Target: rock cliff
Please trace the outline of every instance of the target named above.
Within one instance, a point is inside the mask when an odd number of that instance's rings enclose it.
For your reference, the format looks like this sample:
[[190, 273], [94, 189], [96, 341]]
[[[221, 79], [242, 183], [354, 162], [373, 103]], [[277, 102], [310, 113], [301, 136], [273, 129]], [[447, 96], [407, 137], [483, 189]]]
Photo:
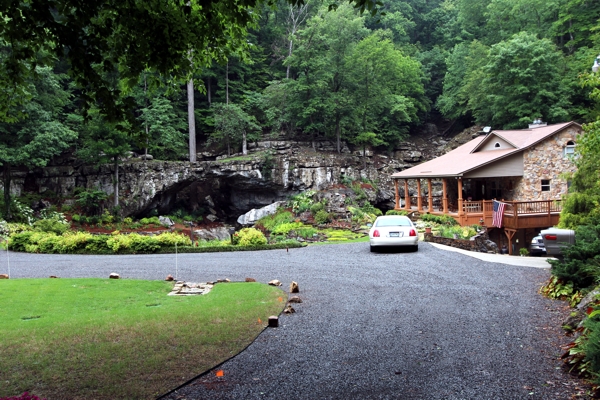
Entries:
[[[249, 144], [249, 154], [244, 156], [238, 154], [230, 157], [216, 156], [209, 153], [198, 153], [201, 160], [196, 163], [132, 159], [123, 162], [120, 166], [120, 199], [122, 214], [126, 216], [145, 216], [155, 209], [160, 213], [168, 213], [176, 204], [188, 207], [198, 205], [219, 219], [231, 220], [253, 208], [259, 208], [308, 189], [321, 190], [336, 184], [347, 184], [352, 181], [369, 181], [376, 187], [375, 204], [383, 208], [393, 208], [394, 193], [390, 175], [444, 153], [453, 142], [433, 133], [402, 144], [392, 151], [378, 154], [367, 149], [365, 158], [361, 150], [354, 150], [344, 144], [342, 154], [335, 152], [334, 143], [329, 141], [311, 142], [276, 140], [267, 140]], [[107, 164], [100, 167], [64, 165], [44, 168], [33, 171], [16, 173], [10, 190], [17, 195], [24, 190], [37, 192], [41, 194], [52, 192], [63, 200], [72, 198], [74, 187], [103, 190], [110, 195], [113, 191], [113, 167]]]

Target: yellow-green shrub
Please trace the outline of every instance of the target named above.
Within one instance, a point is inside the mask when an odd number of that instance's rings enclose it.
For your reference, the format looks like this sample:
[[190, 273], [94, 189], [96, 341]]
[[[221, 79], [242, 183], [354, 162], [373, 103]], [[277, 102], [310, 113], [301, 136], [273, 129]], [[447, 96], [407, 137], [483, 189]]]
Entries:
[[155, 237], [158, 242], [163, 246], [170, 247], [174, 247], [175, 245], [180, 246], [191, 246], [192, 243], [190, 238], [186, 235], [176, 233], [166, 232], [155, 236]]
[[237, 244], [241, 246], [245, 246], [262, 245], [267, 244], [267, 240], [262, 232], [254, 228], [244, 228], [237, 232], [236, 231], [237, 240]]

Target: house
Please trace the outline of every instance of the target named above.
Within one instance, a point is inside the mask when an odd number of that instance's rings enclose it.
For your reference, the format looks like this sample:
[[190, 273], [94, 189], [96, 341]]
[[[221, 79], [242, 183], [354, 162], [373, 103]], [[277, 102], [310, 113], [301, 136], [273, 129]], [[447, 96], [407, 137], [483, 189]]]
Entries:
[[[575, 122], [547, 125], [536, 119], [526, 130], [493, 130], [485, 132], [471, 141], [437, 158], [392, 175], [395, 185], [395, 209], [453, 216], [462, 226], [482, 223], [492, 230], [493, 208], [494, 200], [502, 201], [505, 207], [500, 229], [505, 235], [496, 235], [497, 244], [507, 244], [511, 255], [514, 247], [525, 247], [538, 230], [557, 224], [561, 208], [561, 196], [567, 192], [568, 184], [564, 174], [575, 170], [573, 158], [577, 137], [581, 132], [581, 126]], [[441, 182], [441, 194], [433, 195], [433, 184]], [[411, 193], [409, 183], [416, 183], [416, 193]]]

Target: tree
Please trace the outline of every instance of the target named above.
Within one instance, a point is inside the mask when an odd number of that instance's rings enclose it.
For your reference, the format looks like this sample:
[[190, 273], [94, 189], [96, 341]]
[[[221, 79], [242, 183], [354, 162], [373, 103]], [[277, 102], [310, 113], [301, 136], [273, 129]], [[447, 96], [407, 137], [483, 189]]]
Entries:
[[178, 160], [182, 158], [186, 151], [186, 146], [185, 123], [175, 112], [172, 102], [168, 98], [159, 95], [151, 99], [149, 105], [141, 109], [138, 119], [143, 124], [145, 133], [144, 140], [151, 154], [158, 159], [173, 159]]
[[514, 35], [510, 40], [493, 45], [490, 50], [489, 60], [484, 69], [485, 76], [481, 83], [479, 92], [483, 94], [485, 101], [473, 105], [473, 113], [478, 123], [489, 124], [507, 129], [512, 128], [519, 128], [539, 117], [549, 122], [560, 122], [568, 120], [569, 94], [561, 87], [560, 67], [564, 65], [561, 54], [548, 39], [538, 39], [533, 35], [524, 32]]
[[64, 111], [65, 107], [70, 102], [70, 93], [65, 90], [62, 85], [63, 76], [54, 74], [51, 68], [45, 67], [36, 67], [35, 72], [36, 79], [29, 75], [27, 82], [22, 86], [31, 100], [21, 105], [18, 112], [11, 110], [18, 105], [13, 104], [8, 113], [16, 118], [11, 122], [0, 122], [0, 163], [3, 168], [4, 200], [4, 215], [6, 219], [11, 219], [10, 204], [10, 188], [12, 177], [12, 169], [16, 167], [24, 167], [28, 168], [43, 167], [55, 156], [67, 149], [77, 137], [77, 133], [70, 128], [67, 123], [67, 116]]
[[84, 122], [82, 129], [82, 146], [76, 154], [86, 161], [98, 164], [112, 163], [113, 167], [113, 207], [117, 208], [119, 205], [119, 165], [122, 159], [127, 157], [131, 149], [131, 145], [132, 139], [128, 133], [129, 128], [109, 121], [100, 114], [98, 110], [92, 109], [90, 112], [90, 119]]
[[257, 138], [260, 131], [260, 127], [256, 122], [255, 118], [249, 115], [236, 104], [227, 104], [220, 103], [213, 105], [214, 109], [215, 132], [209, 138], [209, 143], [224, 143], [227, 147], [228, 155], [231, 155], [231, 147], [241, 144], [243, 155], [247, 154], [247, 140]]
[[355, 134], [361, 134], [368, 132], [377, 134], [381, 144], [392, 145], [402, 140], [408, 132], [409, 124], [418, 122], [420, 113], [428, 110], [428, 102], [424, 95], [423, 76], [420, 63], [412, 58], [405, 56], [393, 46], [389, 38], [391, 33], [383, 31], [376, 31], [355, 45], [346, 60], [346, 67], [349, 72], [350, 90], [352, 94], [352, 108], [354, 112], [354, 126], [359, 128], [354, 130]]

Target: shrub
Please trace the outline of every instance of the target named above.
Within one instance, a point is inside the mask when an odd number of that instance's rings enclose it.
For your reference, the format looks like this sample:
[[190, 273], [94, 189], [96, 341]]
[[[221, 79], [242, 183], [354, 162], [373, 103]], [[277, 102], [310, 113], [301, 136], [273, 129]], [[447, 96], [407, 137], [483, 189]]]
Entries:
[[69, 229], [70, 225], [68, 222], [63, 222], [55, 218], [50, 219], [45, 219], [39, 220], [34, 223], [34, 228], [43, 232], [52, 232], [58, 235], [62, 235], [64, 233]]
[[476, 235], [477, 235], [477, 231], [471, 227], [467, 226], [465, 227], [443, 225], [439, 227], [439, 235], [443, 237], [449, 238], [453, 238], [456, 236], [457, 239], [468, 239]]
[[576, 229], [576, 240], [574, 244], [562, 249], [564, 260], [549, 259], [552, 274], [565, 282], [573, 282], [575, 289], [582, 289], [587, 288], [598, 282], [600, 278], [600, 225], [595, 226], [581, 226]]
[[389, 210], [384, 214], [387, 215], [400, 215], [407, 216], [408, 214], [408, 212], [404, 210]]
[[359, 208], [350, 206], [346, 208], [350, 212], [352, 216], [351, 218], [352, 222], [362, 225], [375, 222], [376, 216], [373, 214], [366, 213]]
[[314, 237], [314, 235], [318, 233], [318, 230], [313, 227], [305, 225], [297, 229], [295, 229], [296, 235], [305, 239]]
[[323, 224], [329, 222], [331, 219], [331, 215], [325, 211], [323, 210], [321, 210], [316, 213], [314, 217], [315, 222], [319, 224]]
[[278, 234], [287, 235], [290, 231], [299, 229], [300, 228], [304, 226], [304, 224], [300, 222], [290, 222], [288, 223], [284, 223], [279, 225], [272, 230], [273, 235], [274, 234]]
[[383, 215], [382, 211], [374, 206], [368, 202], [366, 202], [361, 208], [362, 211], [366, 213], [371, 214], [378, 216], [379, 216]]
[[421, 220], [428, 222], [433, 222], [442, 225], [447, 225], [451, 226], [458, 225], [458, 222], [452, 217], [448, 215], [438, 215], [428, 214], [424, 214], [420, 216]]
[[152, 225], [161, 225], [159, 218], [157, 216], [153, 216], [153, 217], [146, 218], [142, 218], [139, 222], [143, 225], [145, 226]]
[[264, 227], [265, 230], [270, 231], [274, 229], [279, 225], [292, 222], [293, 220], [293, 216], [291, 212], [283, 210], [284, 209], [280, 209], [274, 214], [268, 215], [260, 219], [256, 223], [256, 225]]
[[104, 192], [100, 190], [96, 189], [86, 189], [81, 191], [75, 195], [76, 199], [76, 204], [83, 208], [88, 214], [100, 214], [101, 210], [104, 206], [104, 202], [108, 199], [108, 195]]
[[310, 211], [313, 216], [318, 212], [322, 210], [324, 210], [324, 204], [320, 202], [317, 202], [310, 207]]
[[262, 245], [267, 244], [267, 240], [262, 232], [254, 228], [244, 228], [237, 232], [233, 235], [238, 237], [238, 244], [241, 246], [249, 246]]
[[310, 190], [291, 197], [290, 202], [289, 200], [288, 205], [292, 207], [292, 210], [296, 213], [301, 213], [310, 209], [311, 206], [314, 202], [313, 197], [317, 192], [313, 190]]
[[92, 253], [105, 253], [108, 249], [107, 241], [110, 236], [106, 235], [90, 235], [90, 237], [85, 239], [85, 251]]
[[189, 236], [171, 232], [166, 232], [159, 235], [155, 236], [156, 239], [161, 246], [166, 247], [175, 247], [175, 245], [180, 247], [187, 246], [191, 246], [192, 242]]

